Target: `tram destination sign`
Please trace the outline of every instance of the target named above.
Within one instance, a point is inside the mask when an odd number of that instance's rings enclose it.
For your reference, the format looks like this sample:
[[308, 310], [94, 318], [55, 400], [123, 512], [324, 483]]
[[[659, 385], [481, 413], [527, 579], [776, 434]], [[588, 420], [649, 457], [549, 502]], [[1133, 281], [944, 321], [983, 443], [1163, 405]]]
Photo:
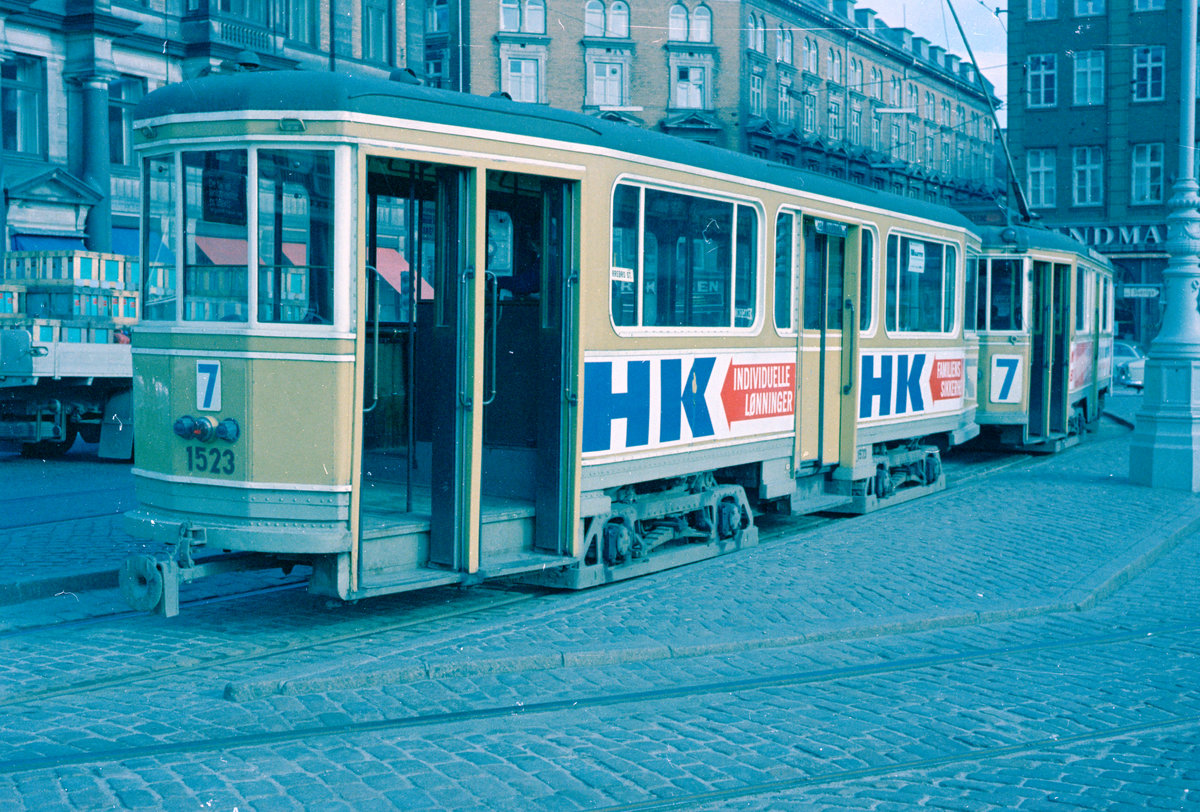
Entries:
[[1149, 284], [1145, 285], [1125, 285], [1122, 289], [1123, 298], [1142, 299], [1150, 299], [1157, 298], [1160, 294], [1159, 286], [1154, 284]]

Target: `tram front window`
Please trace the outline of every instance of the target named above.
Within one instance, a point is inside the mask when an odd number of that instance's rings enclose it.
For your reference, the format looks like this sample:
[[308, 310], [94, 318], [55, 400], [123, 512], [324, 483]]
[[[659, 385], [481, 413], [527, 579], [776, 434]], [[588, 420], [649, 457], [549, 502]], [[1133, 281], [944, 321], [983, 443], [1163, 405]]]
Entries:
[[330, 324], [333, 320], [332, 152], [325, 151], [286, 150], [261, 150], [258, 155], [258, 322]]
[[247, 194], [248, 163], [246, 150], [184, 151], [183, 160], [185, 202], [183, 303], [185, 320], [243, 322], [248, 320], [247, 268], [248, 264], [248, 227]]

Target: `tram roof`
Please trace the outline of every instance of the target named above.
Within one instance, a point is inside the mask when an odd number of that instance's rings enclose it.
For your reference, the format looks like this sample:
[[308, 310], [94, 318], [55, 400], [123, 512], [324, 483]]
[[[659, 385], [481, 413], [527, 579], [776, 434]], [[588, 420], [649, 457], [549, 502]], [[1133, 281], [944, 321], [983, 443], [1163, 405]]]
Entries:
[[1098, 264], [1107, 266], [1112, 263], [1107, 257], [1083, 243], [1068, 235], [1040, 225], [1013, 225], [1004, 226], [976, 226], [975, 229], [981, 238], [983, 251], [1006, 250], [1022, 252], [1030, 250], [1040, 250], [1073, 253], [1086, 257]]
[[972, 230], [978, 230], [964, 215], [949, 207], [885, 192], [736, 152], [621, 123], [544, 106], [341, 73], [296, 70], [213, 75], [168, 85], [146, 96], [136, 107], [135, 120], [226, 111], [277, 111], [302, 117], [303, 112], [336, 111], [443, 123], [449, 126], [495, 131], [519, 137], [561, 140], [587, 147], [601, 148], [738, 176], [754, 181], [791, 187], [854, 204], [889, 210]]

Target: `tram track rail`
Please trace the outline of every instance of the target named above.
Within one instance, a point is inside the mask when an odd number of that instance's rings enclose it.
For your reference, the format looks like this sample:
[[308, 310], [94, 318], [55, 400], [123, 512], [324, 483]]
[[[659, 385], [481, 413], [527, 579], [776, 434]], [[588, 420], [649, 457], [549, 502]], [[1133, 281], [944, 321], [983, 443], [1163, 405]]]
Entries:
[[[714, 695], [725, 695], [860, 679], [1046, 653], [1096, 649], [1154, 638], [1200, 634], [1200, 624], [1187, 623], [1138, 628], [1013, 645], [970, 649], [911, 658], [878, 660], [854, 665], [779, 673], [739, 679], [699, 682], [646, 690], [573, 695], [540, 701], [479, 706], [455, 710], [380, 719], [301, 726], [284, 730], [266, 731], [142, 745], [129, 745], [76, 753], [0, 760], [0, 776], [116, 763], [132, 759], [174, 758], [342, 736], [357, 736], [445, 726], [489, 720], [512, 719], [646, 703], [679, 702]], [[811, 786], [969, 762], [1180, 726], [1200, 724], [1200, 714], [1094, 729], [1078, 734], [1036, 738], [1003, 746], [968, 747], [959, 753], [740, 786], [724, 790], [699, 792], [670, 798], [656, 798], [604, 808], [610, 810], [671, 809], [715, 801], [766, 795]]]

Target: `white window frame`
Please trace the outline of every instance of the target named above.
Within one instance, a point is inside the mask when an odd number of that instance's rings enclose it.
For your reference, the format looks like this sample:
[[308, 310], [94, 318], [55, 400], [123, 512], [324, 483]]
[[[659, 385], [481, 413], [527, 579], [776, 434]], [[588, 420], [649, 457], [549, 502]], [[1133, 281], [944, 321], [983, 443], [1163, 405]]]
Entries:
[[1101, 50], [1075, 52], [1073, 59], [1074, 73], [1073, 104], [1079, 106], [1092, 106], [1104, 104], [1105, 92], [1105, 53]]
[[1080, 146], [1072, 148], [1072, 202], [1074, 206], [1094, 206], [1103, 204], [1104, 184], [1103, 148], [1098, 146]]
[[1026, 151], [1026, 173], [1030, 208], [1052, 208], [1056, 207], [1056, 151], [1052, 148], [1040, 148]]
[[1105, 0], [1075, 0], [1075, 16], [1080, 17], [1104, 15], [1106, 9]]
[[1133, 68], [1132, 97], [1134, 102], [1147, 101], [1160, 101], [1164, 100], [1166, 50], [1164, 46], [1154, 45], [1152, 46], [1141, 46], [1133, 48]]
[[1131, 205], [1154, 205], [1163, 203], [1164, 183], [1164, 162], [1165, 146], [1163, 142], [1132, 144], [1131, 159]]
[[1031, 109], [1055, 108], [1057, 101], [1057, 54], [1030, 54], [1027, 61], [1027, 106]]
[[1028, 13], [1028, 19], [1032, 21], [1043, 20], [1052, 20], [1057, 18], [1057, 0], [1029, 0]]

